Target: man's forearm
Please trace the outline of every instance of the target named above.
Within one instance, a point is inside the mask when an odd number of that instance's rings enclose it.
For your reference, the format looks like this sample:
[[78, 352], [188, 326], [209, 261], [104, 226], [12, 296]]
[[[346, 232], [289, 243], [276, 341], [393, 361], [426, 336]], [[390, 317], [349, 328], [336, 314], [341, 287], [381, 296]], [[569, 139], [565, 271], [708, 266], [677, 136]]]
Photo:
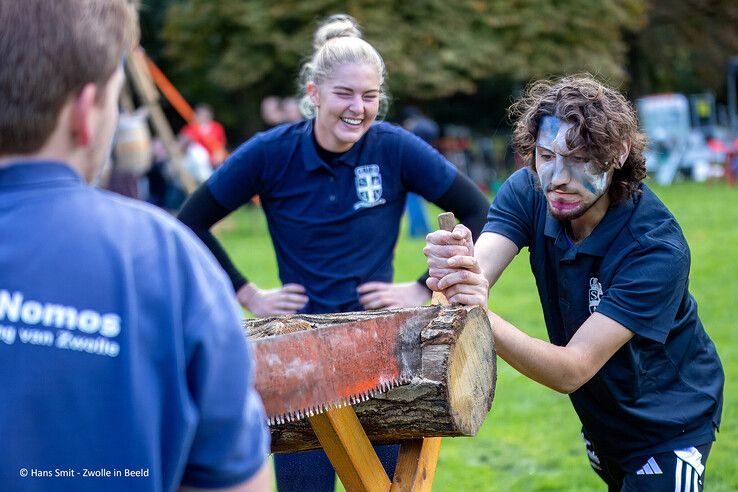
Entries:
[[494, 285], [503, 272], [512, 261], [519, 251], [517, 245], [511, 240], [501, 234], [486, 232], [479, 237], [474, 245], [474, 255], [477, 259], [482, 272], [489, 283], [490, 287]]
[[576, 369], [576, 361], [572, 360], [573, 354], [565, 347], [561, 347], [528, 335], [494, 313], [489, 312], [489, 318], [493, 328], [496, 352], [499, 356], [519, 372], [535, 381], [559, 392], [568, 394], [579, 388], [583, 382]]
[[633, 337], [633, 333], [615, 320], [594, 312], [576, 331], [565, 347], [558, 346], [529, 336], [495, 314], [490, 312], [489, 316], [494, 332], [497, 351], [502, 358], [521, 373], [542, 384], [562, 393], [570, 393], [576, 390], [590, 380], [619, 349]]

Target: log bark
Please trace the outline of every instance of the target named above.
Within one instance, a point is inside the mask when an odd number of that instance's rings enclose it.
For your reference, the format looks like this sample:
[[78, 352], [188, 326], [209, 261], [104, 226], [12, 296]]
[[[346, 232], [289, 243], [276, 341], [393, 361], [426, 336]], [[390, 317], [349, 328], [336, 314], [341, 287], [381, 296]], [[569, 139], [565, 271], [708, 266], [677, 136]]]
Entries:
[[[397, 443], [404, 440], [440, 436], [472, 436], [476, 434], [491, 407], [496, 383], [496, 357], [492, 332], [486, 313], [481, 307], [447, 306], [427, 306], [418, 308], [315, 315], [290, 315], [244, 321], [249, 338], [260, 338], [372, 318], [381, 318], [402, 311], [412, 311], [410, 327], [410, 343], [404, 343], [403, 354], [415, 359], [408, 362], [414, 369], [411, 382], [353, 406], [370, 441], [378, 444]], [[272, 452], [291, 452], [318, 448], [320, 445], [308, 421], [304, 420], [271, 426]]]

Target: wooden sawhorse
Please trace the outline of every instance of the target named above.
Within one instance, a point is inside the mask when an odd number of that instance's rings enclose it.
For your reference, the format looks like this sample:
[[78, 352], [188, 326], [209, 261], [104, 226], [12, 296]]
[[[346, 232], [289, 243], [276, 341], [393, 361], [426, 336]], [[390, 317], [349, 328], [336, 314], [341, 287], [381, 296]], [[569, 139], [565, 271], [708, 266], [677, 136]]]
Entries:
[[[398, 460], [393, 479], [390, 480], [357, 417], [352, 407], [337, 408], [309, 418], [310, 423], [342, 483], [348, 492], [422, 492], [431, 491], [441, 444], [441, 437], [431, 437], [406, 441], [401, 444]], [[439, 214], [438, 221], [441, 229], [452, 231], [455, 225], [455, 218], [452, 212]], [[440, 293], [434, 291], [432, 304], [448, 304], [447, 298]]]

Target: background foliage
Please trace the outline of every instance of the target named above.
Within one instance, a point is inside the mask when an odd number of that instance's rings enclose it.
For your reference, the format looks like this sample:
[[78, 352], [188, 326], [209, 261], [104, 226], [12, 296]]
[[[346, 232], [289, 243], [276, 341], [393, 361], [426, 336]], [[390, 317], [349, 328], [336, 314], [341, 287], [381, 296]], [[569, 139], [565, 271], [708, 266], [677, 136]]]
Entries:
[[627, 41], [630, 47], [628, 65], [632, 81], [631, 92], [638, 95], [656, 92], [676, 91], [691, 92], [714, 91], [720, 99], [724, 99], [726, 63], [730, 57], [738, 55], [738, 1], [694, 0], [675, 1], [667, 0], [648, 0], [648, 24], [636, 33], [632, 33]]
[[[633, 97], [654, 91], [711, 91], [724, 100], [725, 67], [729, 57], [738, 53], [738, 2], [727, 0], [616, 0], [605, 2], [598, 0], [457, 0], [216, 0], [145, 0], [142, 15], [143, 45], [191, 102], [206, 101], [215, 106], [219, 117], [239, 140], [261, 128], [258, 106], [264, 95], [294, 95], [300, 62], [311, 53], [311, 37], [319, 20], [332, 13], [346, 12], [356, 17], [365, 29], [365, 37], [384, 55], [389, 71], [390, 87], [398, 105], [418, 102], [433, 113], [448, 113], [441, 108], [453, 102], [456, 114], [470, 126], [487, 129], [504, 126], [504, 110], [510, 99], [529, 80], [549, 75], [587, 71], [631, 91]], [[478, 114], [481, 106], [488, 115]]]

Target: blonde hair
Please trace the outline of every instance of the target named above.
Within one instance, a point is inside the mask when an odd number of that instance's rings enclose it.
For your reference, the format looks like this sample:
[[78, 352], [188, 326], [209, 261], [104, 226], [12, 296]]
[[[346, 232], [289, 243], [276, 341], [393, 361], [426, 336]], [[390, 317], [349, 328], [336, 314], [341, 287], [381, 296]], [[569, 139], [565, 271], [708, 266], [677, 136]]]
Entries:
[[353, 17], [345, 14], [337, 14], [329, 17], [321, 23], [313, 37], [313, 55], [302, 67], [299, 80], [300, 86], [300, 112], [307, 118], [312, 118], [315, 114], [315, 107], [306, 92], [306, 85], [311, 82], [318, 86], [330, 78], [335, 69], [345, 64], [352, 64], [369, 65], [375, 69], [379, 80], [379, 107], [378, 118], [382, 118], [386, 114], [389, 104], [389, 95], [385, 85], [386, 79], [386, 69], [383, 59], [376, 49], [362, 38], [362, 31], [360, 26]]

